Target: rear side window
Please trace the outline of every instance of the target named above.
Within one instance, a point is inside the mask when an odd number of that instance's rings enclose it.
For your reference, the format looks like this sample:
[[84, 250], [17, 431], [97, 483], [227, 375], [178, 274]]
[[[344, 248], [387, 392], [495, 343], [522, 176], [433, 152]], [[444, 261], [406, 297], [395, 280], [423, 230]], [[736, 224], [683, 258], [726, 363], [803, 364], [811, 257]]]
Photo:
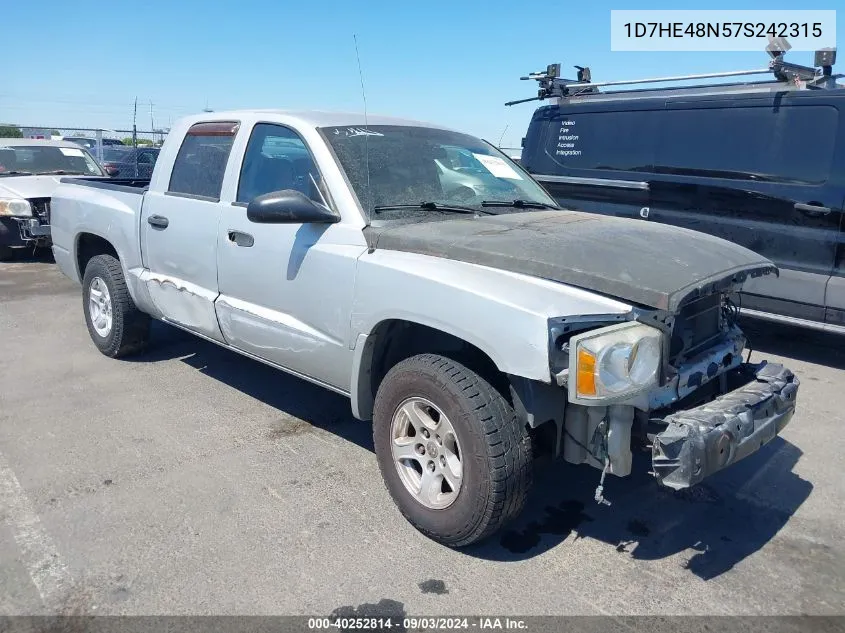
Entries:
[[835, 108], [828, 106], [769, 106], [755, 107], [689, 109], [670, 109], [663, 113], [655, 171], [748, 180], [769, 179], [823, 184], [830, 174], [837, 132], [838, 114]]
[[186, 134], [174, 164], [169, 185], [168, 192], [187, 194], [218, 200], [220, 196], [225, 169], [238, 126], [237, 122], [208, 122], [193, 125]]
[[556, 117], [547, 123], [545, 143], [545, 159], [546, 169], [554, 169], [555, 165], [559, 168], [570, 169], [633, 171], [645, 171], [653, 164], [657, 115], [661, 112], [647, 111], [616, 111], [585, 113], [569, 112]]

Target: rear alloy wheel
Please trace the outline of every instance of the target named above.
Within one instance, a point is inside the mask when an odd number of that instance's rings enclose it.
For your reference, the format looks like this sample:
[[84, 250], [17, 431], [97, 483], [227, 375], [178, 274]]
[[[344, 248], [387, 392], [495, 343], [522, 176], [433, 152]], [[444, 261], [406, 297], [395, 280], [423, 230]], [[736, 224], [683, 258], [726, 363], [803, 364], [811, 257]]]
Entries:
[[531, 446], [527, 430], [503, 396], [478, 374], [453, 360], [434, 354], [423, 354], [401, 361], [387, 373], [378, 390], [375, 403], [373, 425], [376, 456], [388, 491], [406, 519], [425, 535], [449, 547], [465, 546], [490, 536], [521, 511], [531, 484]]
[[88, 303], [90, 320], [94, 329], [99, 336], [106, 339], [111, 332], [113, 322], [111, 297], [107, 286], [101, 277], [94, 277], [91, 282], [89, 288], [89, 298]]
[[83, 281], [83, 307], [89, 334], [96, 347], [105, 355], [114, 358], [125, 356], [143, 350], [148, 340], [151, 318], [137, 309], [128, 291], [120, 262], [110, 255], [99, 255], [92, 258], [86, 265]]

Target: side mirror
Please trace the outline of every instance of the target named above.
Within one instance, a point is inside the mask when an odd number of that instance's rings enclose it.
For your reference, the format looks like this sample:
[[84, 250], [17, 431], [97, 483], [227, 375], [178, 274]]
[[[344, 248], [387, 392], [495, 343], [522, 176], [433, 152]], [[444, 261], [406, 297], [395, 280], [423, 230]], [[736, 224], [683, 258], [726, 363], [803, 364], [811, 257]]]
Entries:
[[297, 190], [282, 190], [264, 194], [253, 199], [247, 206], [247, 218], [251, 221], [257, 223], [275, 224], [296, 223], [334, 223], [339, 222], [340, 218], [327, 208], [315, 202]]
[[120, 171], [117, 167], [109, 165], [105, 165], [107, 166], [104, 166], [104, 171], [106, 172], [108, 176], [113, 177], [118, 175]]

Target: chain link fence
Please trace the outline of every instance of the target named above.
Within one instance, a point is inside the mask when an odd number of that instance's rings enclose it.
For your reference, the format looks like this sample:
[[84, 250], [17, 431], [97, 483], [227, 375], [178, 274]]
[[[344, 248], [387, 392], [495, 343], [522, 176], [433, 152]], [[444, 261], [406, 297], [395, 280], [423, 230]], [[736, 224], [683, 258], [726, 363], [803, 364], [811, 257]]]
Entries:
[[112, 129], [56, 126], [42, 126], [32, 127], [0, 123], [0, 138], [9, 137], [40, 139], [65, 140], [73, 142], [85, 147], [104, 168], [110, 176], [122, 178], [149, 178], [158, 156], [159, 149], [167, 135], [167, 130]]

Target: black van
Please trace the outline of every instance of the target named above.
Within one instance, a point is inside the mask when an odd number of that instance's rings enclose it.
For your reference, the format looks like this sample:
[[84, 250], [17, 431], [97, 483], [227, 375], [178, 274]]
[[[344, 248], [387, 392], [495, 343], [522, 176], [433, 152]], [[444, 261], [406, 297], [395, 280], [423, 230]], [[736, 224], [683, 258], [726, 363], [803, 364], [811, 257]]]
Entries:
[[522, 164], [564, 207], [677, 225], [729, 239], [768, 257], [780, 267], [780, 278], [748, 281], [741, 299], [742, 313], [845, 333], [845, 228], [842, 218], [845, 207], [845, 87], [837, 84], [827, 68], [825, 89], [816, 89], [797, 80], [665, 89], [604, 92], [591, 88], [562, 92], [556, 104], [536, 109], [523, 143]]

